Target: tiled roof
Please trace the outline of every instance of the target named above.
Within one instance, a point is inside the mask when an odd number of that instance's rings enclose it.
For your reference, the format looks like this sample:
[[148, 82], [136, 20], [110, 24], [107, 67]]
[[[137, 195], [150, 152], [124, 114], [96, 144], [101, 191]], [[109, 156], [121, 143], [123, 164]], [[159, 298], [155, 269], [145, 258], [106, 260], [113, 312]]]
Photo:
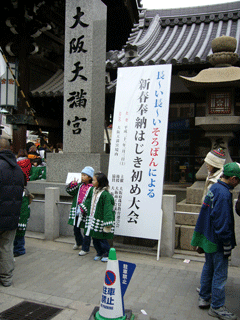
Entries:
[[[126, 46], [120, 51], [107, 51], [106, 70], [120, 67], [170, 63], [174, 65], [182, 65], [198, 63], [206, 64], [208, 55], [212, 54], [211, 45], [211, 41], [215, 38], [224, 35], [231, 36], [237, 39], [237, 46], [236, 53], [240, 54], [240, 1], [237, 2], [198, 7], [176, 9], [154, 10], [141, 10], [139, 23], [134, 25]], [[63, 70], [60, 70], [44, 84], [31, 92], [33, 96], [56, 96], [63, 95], [63, 79], [64, 75]], [[116, 79], [106, 85], [106, 92], [114, 92], [116, 85]]]
[[48, 97], [63, 96], [64, 86], [64, 73], [62, 69], [59, 69], [51, 78], [42, 85], [36, 89], [31, 91], [32, 96], [37, 97], [41, 97], [43, 96]]
[[211, 41], [215, 38], [224, 35], [231, 36], [237, 39], [237, 47], [236, 52], [240, 55], [240, 1], [237, 2], [200, 7], [160, 10], [141, 10], [139, 23], [134, 25], [126, 46], [120, 51], [116, 51], [108, 52], [106, 64], [106, 68], [115, 68], [123, 66], [131, 66], [168, 63], [182, 65], [182, 64], [207, 63], [207, 59], [208, 55], [212, 54], [211, 45]]

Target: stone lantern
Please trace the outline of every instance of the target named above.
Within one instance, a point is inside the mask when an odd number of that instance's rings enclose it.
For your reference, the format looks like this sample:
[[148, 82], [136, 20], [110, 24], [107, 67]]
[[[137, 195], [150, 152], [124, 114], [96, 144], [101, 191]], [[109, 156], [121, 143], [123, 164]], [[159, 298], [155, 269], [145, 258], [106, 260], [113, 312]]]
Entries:
[[[181, 77], [187, 88], [195, 95], [205, 97], [206, 103], [205, 117], [195, 117], [195, 125], [201, 127], [205, 132], [205, 136], [211, 140], [212, 145], [212, 149], [221, 147], [224, 151], [226, 156], [226, 163], [231, 162], [231, 157], [229, 153], [228, 144], [229, 140], [234, 137], [234, 132], [240, 130], [240, 116], [235, 116], [234, 107], [235, 90], [240, 87], [240, 67], [233, 66], [238, 60], [238, 55], [235, 53], [237, 42], [235, 38], [227, 36], [222, 36], [212, 41], [212, 48], [213, 54], [208, 57], [209, 61], [214, 67], [202, 70], [196, 77]], [[186, 204], [201, 204], [202, 193], [207, 175], [207, 169], [204, 163], [196, 175], [197, 180], [187, 191]]]

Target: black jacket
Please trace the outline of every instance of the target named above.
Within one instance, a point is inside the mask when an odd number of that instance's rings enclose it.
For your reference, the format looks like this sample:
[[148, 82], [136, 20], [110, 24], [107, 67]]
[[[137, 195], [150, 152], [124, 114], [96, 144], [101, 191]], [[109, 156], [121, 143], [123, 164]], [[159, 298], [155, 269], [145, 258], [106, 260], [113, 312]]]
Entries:
[[2, 150], [0, 153], [0, 231], [9, 230], [13, 230], [17, 228], [19, 219], [23, 193], [24, 187], [24, 176], [22, 170], [16, 161], [14, 154], [9, 150]]

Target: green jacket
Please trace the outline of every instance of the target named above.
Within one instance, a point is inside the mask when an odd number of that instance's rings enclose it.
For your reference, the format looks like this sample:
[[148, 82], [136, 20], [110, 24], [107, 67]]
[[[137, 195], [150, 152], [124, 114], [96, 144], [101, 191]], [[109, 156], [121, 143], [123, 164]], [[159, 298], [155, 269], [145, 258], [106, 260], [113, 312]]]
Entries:
[[[66, 192], [73, 197], [72, 205], [70, 211], [69, 217], [68, 224], [74, 226], [75, 224], [76, 216], [77, 202], [79, 195], [80, 190], [83, 183], [74, 184], [70, 183], [71, 184], [68, 184], [66, 188]], [[85, 216], [82, 216], [82, 220], [79, 226], [80, 228], [84, 228], [85, 226]], [[89, 184], [89, 188], [84, 197], [83, 201], [86, 199], [89, 191], [92, 186], [92, 184]]]
[[[86, 219], [84, 233], [85, 235], [89, 235], [94, 238], [101, 239], [112, 239], [114, 234], [115, 224], [114, 197], [105, 189], [97, 192], [96, 188], [91, 188], [85, 201], [80, 206], [86, 214]], [[105, 227], [111, 226], [111, 232], [107, 233], [103, 231], [104, 226]], [[96, 199], [94, 203], [94, 197], [96, 194]]]
[[35, 167], [33, 165], [30, 171], [30, 181], [41, 180], [46, 179], [46, 168], [45, 166], [41, 166]]
[[25, 189], [25, 193], [23, 197], [22, 202], [21, 208], [19, 221], [18, 223], [18, 227], [16, 232], [16, 236], [25, 236], [26, 229], [27, 225], [30, 215], [29, 198], [28, 194]]

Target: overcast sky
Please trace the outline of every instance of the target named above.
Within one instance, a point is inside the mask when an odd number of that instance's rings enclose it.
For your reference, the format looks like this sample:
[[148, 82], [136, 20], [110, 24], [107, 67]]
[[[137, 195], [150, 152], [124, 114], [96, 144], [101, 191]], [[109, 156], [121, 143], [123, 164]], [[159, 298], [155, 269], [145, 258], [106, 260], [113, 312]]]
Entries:
[[152, 9], [156, 9], [175, 8], [186, 7], [201, 6], [215, 4], [225, 3], [230, 2], [235, 2], [240, 0], [194, 0], [196, 1], [188, 0], [183, 0], [179, 1], [175, 0], [169, 0], [165, 1], [159, 0], [142, 0], [142, 2], [143, 8]]

